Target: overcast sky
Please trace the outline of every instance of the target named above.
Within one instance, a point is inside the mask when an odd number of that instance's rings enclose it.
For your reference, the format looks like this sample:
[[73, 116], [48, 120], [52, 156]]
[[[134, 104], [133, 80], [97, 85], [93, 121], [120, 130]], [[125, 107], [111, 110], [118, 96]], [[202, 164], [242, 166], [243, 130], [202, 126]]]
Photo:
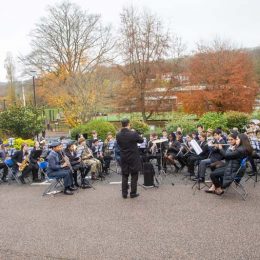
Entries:
[[[80, 6], [91, 13], [97, 13], [101, 15], [105, 23], [111, 23], [115, 29], [119, 23], [119, 14], [123, 6], [134, 4], [135, 6], [148, 8], [162, 18], [166, 25], [170, 27], [174, 32], [181, 36], [189, 51], [195, 47], [195, 43], [201, 40], [210, 41], [218, 36], [222, 39], [230, 40], [238, 46], [247, 47], [251, 47], [260, 46], [260, 35], [259, 31], [260, 25], [260, 0], [131, 0], [73, 0]], [[6, 81], [6, 72], [4, 68], [4, 61], [7, 52], [11, 52], [15, 58], [20, 54], [27, 54], [30, 50], [30, 39], [29, 35], [35, 24], [40, 18], [46, 14], [46, 6], [51, 5], [61, 1], [53, 0], [0, 0], [0, 81]], [[19, 78], [19, 72], [16, 76]]]

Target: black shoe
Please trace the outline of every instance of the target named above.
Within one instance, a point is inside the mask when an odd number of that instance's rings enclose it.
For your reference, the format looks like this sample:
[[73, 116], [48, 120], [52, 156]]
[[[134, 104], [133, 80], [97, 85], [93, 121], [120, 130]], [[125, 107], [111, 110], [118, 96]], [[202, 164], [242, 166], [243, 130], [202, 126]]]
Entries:
[[191, 181], [198, 181], [199, 177], [195, 177], [191, 179], [193, 180]]
[[200, 176], [199, 181], [200, 183], [204, 183], [205, 182], [205, 178], [201, 177]]
[[71, 186], [72, 187], [68, 187], [69, 192], [70, 191], [74, 191], [78, 189], [77, 187]]
[[251, 177], [256, 175], [256, 172], [252, 172], [247, 175]]
[[7, 182], [7, 179], [6, 178], [2, 178], [2, 182]]
[[130, 194], [130, 198], [135, 198], [139, 196], [141, 194], [135, 193], [137, 194]]
[[18, 178], [22, 184], [26, 184], [26, 183], [23, 177], [22, 176], [18, 177]]
[[39, 179], [34, 179], [33, 181], [34, 183], [38, 183], [43, 182]]
[[181, 171], [184, 169], [185, 165], [181, 165], [180, 169], [178, 170]]
[[89, 185], [84, 184], [80, 187], [83, 189], [87, 189], [92, 187]]
[[70, 190], [68, 189], [70, 188], [64, 190], [64, 192], [65, 195], [73, 195], [74, 193]]
[[74, 186], [78, 188], [80, 187], [78, 183], [74, 183], [76, 184]]
[[125, 199], [127, 199], [127, 195], [123, 195], [121, 196]]

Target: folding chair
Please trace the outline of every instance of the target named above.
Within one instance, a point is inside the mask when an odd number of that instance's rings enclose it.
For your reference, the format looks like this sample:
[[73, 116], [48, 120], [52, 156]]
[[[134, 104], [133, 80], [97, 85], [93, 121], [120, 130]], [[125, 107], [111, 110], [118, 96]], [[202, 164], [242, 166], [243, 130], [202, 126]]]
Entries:
[[12, 168], [14, 165], [14, 163], [12, 159], [6, 159], [4, 162], [8, 168], [8, 172], [7, 176], [9, 185], [13, 179], [14, 180], [19, 184], [20, 184], [20, 181], [18, 177], [18, 173], [15, 173]]
[[240, 165], [239, 169], [238, 169], [233, 178], [233, 180], [231, 184], [227, 187], [224, 194], [228, 191], [230, 187], [241, 196], [243, 200], [246, 200], [248, 193], [243, 184], [241, 184], [241, 181], [245, 173], [246, 169], [247, 158], [245, 158], [241, 161]]
[[38, 164], [39, 168], [39, 173], [42, 179], [42, 176], [44, 176], [46, 181], [47, 178], [48, 180], [48, 177], [45, 170], [46, 170], [48, 166], [48, 162], [44, 161], [43, 162], [39, 162]]
[[[256, 170], [255, 174], [250, 176], [249, 174], [247, 178], [245, 181], [246, 182], [251, 179], [252, 180], [254, 181], [254, 188], [256, 184], [259, 180], [258, 177], [258, 173], [260, 169], [259, 168], [259, 162], [260, 162], [259, 158], [255, 158], [253, 159], [256, 165]], [[252, 172], [253, 171], [249, 172], [252, 173]]]
[[45, 180], [50, 183], [50, 184], [45, 190], [42, 195], [42, 196], [49, 195], [54, 195], [58, 193], [62, 192], [63, 188], [64, 190], [64, 186], [63, 179], [62, 178], [58, 178], [52, 177], [53, 178], [47, 177], [49, 179]]

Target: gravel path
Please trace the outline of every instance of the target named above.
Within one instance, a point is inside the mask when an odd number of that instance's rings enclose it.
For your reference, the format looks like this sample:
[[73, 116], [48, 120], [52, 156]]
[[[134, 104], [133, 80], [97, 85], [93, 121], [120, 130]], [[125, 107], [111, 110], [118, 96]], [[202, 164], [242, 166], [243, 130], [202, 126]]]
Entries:
[[[31, 186], [27, 185], [19, 186], [15, 184], [8, 185], [0, 184], [0, 259], [92, 259], [131, 259], [135, 260], [156, 259], [260, 259], [260, 182], [254, 189], [252, 181], [246, 184], [250, 194], [245, 202], [231, 190], [223, 197], [207, 194], [203, 191], [197, 191], [194, 196], [191, 187], [192, 181], [183, 181], [180, 177], [176, 177], [174, 186], [170, 185], [172, 180], [168, 179], [165, 184], [156, 189], [145, 190], [139, 186], [140, 197], [133, 199], [129, 198], [125, 200], [120, 197], [120, 185], [111, 185], [106, 181], [96, 185], [96, 190], [81, 190], [73, 196], [60, 195], [41, 197], [41, 195], [46, 186]], [[110, 180], [119, 180], [120, 176], [115, 176]]]

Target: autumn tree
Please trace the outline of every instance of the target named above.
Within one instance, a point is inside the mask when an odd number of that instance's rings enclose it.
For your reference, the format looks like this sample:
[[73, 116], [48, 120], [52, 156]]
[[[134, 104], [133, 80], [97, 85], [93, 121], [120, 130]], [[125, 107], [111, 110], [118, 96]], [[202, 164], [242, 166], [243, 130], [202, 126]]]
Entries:
[[252, 111], [255, 100], [257, 90], [257, 86], [254, 73], [252, 60], [249, 54], [245, 51], [241, 49], [233, 49], [228, 43], [216, 41], [212, 45], [208, 46], [199, 45], [197, 53], [191, 57], [189, 67], [190, 84], [196, 87], [196, 90], [193, 90], [181, 93], [178, 95], [182, 101], [185, 112], [201, 114], [208, 111], [214, 111], [223, 112], [229, 110], [248, 112]]
[[73, 114], [72, 118], [83, 118], [82, 114], [87, 113], [88, 110], [92, 110], [91, 106], [82, 106], [82, 104], [88, 102], [88, 98], [93, 96], [92, 81], [93, 83], [93, 76], [99, 65], [104, 64], [110, 61], [110, 57], [109, 53], [114, 45], [110, 27], [106, 27], [102, 25], [100, 15], [90, 14], [84, 11], [78, 6], [70, 2], [66, 1], [48, 8], [46, 17], [42, 17], [35, 27], [31, 34], [31, 44], [32, 50], [30, 54], [21, 58], [28, 71], [32, 69], [37, 70], [41, 78], [38, 82], [41, 82], [37, 94], [45, 96], [48, 103], [52, 105], [55, 104], [65, 109], [64, 115]]
[[8, 52], [6, 57], [4, 66], [6, 70], [6, 77], [8, 81], [8, 90], [7, 95], [8, 101], [14, 104], [16, 99], [15, 82], [15, 63], [12, 54], [9, 52]]
[[[120, 36], [118, 40], [118, 44], [117, 49], [122, 60], [122, 64], [120, 64], [119, 69], [125, 74], [125, 79], [122, 83], [118, 99], [121, 106], [127, 107], [129, 112], [136, 110], [141, 112], [144, 121], [148, 120], [151, 115], [159, 109], [168, 93], [168, 91], [172, 86], [159, 78], [156, 87], [153, 80], [156, 73], [160, 72], [160, 66], [165, 58], [169, 57], [171, 49], [173, 51], [173, 39], [169, 31], [165, 29], [161, 20], [155, 15], [147, 11], [140, 11], [132, 6], [124, 8], [121, 14], [121, 19]], [[157, 97], [153, 95], [156, 94], [155, 88], [165, 89], [159, 93]]]
[[23, 58], [24, 63], [32, 66], [42, 72], [51, 72], [58, 76], [61, 73], [67, 73], [70, 75], [80, 72], [88, 72], [93, 70], [100, 64], [109, 60], [107, 55], [113, 46], [111, 39], [110, 27], [105, 27], [102, 25], [100, 15], [90, 14], [84, 11], [77, 5], [67, 1], [51, 6], [50, 6], [46, 17], [42, 17], [30, 35], [32, 51], [29, 55]]

